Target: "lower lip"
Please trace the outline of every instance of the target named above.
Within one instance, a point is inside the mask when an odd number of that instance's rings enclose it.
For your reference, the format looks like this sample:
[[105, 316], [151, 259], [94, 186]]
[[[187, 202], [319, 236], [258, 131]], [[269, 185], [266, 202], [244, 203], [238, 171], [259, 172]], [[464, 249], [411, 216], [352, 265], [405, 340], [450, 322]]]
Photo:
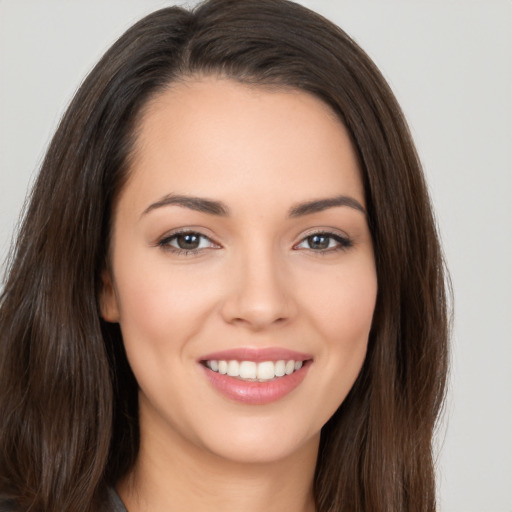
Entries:
[[200, 365], [209, 381], [216, 390], [226, 397], [240, 403], [254, 405], [262, 405], [277, 401], [281, 399], [298, 387], [305, 377], [309, 368], [311, 361], [306, 361], [301, 368], [289, 375], [286, 375], [267, 382], [249, 382], [223, 374], [215, 372], [204, 366]]

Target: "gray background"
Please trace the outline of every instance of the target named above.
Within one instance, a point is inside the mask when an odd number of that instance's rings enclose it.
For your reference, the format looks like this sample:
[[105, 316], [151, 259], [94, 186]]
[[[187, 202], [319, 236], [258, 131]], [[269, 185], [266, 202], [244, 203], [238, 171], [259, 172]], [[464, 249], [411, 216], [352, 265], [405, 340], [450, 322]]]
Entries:
[[[444, 418], [437, 439], [439, 458], [438, 468], [441, 512], [512, 512], [512, 205], [512, 2], [508, 0], [385, 0], [305, 0], [301, 2], [328, 17], [350, 33], [373, 58], [391, 84], [409, 120], [429, 182], [454, 287], [455, 307], [451, 385]], [[56, 124], [81, 80], [107, 47], [140, 16], [173, 2], [150, 0], [0, 0], [0, 258], [5, 256], [22, 204]]]

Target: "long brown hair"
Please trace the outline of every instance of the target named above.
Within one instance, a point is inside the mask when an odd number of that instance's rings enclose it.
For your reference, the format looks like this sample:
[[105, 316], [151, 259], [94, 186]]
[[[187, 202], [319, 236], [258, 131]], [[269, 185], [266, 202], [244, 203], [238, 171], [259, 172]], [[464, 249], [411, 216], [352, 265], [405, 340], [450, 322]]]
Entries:
[[346, 125], [360, 159], [378, 275], [378, 295], [366, 360], [352, 391], [322, 431], [315, 481], [315, 494], [318, 512], [435, 511], [435, 490], [431, 439], [444, 395], [447, 366], [447, 314], [443, 263], [425, 183], [408, 128], [393, 94], [371, 60], [341, 29], [309, 10], [286, 0], [208, 0], [191, 12], [174, 6], [152, 13], [128, 30], [108, 51], [82, 84], [63, 118], [49, 148], [31, 196], [8, 269], [0, 307], [0, 488], [25, 510], [70, 512], [98, 510], [108, 488], [132, 467], [138, 452], [137, 385], [126, 360], [119, 326], [100, 320], [97, 298], [107, 260], [111, 214], [117, 195], [126, 179], [138, 122], [147, 101], [174, 81], [198, 74], [217, 74], [245, 83], [300, 89], [323, 99]]

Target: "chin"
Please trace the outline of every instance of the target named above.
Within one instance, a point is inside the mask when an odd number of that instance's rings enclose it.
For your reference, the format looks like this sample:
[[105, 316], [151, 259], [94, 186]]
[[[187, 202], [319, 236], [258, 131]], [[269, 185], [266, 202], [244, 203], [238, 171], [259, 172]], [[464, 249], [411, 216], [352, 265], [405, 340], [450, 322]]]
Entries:
[[309, 454], [314, 453], [315, 458], [317, 453], [320, 434], [315, 434], [309, 438], [296, 440], [290, 437], [289, 433], [283, 431], [279, 433], [273, 432], [266, 433], [260, 432], [252, 434], [243, 433], [232, 435], [223, 442], [215, 441], [205, 446], [211, 453], [224, 460], [239, 464], [274, 464], [285, 460], [302, 452]]
[[300, 415], [289, 416], [269, 411], [266, 415], [261, 413], [256, 415], [254, 411], [252, 416], [225, 416], [220, 420], [204, 421], [204, 428], [198, 429], [198, 438], [191, 440], [194, 444], [220, 458], [240, 464], [267, 464], [285, 460], [291, 456], [301, 452], [309, 454], [314, 453], [316, 458], [320, 436], [321, 425], [308, 425], [308, 420]]

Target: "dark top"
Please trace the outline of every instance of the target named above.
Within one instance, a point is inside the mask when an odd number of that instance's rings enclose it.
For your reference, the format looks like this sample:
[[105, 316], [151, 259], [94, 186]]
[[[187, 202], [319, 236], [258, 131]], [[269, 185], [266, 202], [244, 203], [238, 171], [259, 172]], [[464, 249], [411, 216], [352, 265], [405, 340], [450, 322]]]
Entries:
[[113, 488], [109, 488], [109, 512], [127, 512], [127, 511], [117, 492]]

